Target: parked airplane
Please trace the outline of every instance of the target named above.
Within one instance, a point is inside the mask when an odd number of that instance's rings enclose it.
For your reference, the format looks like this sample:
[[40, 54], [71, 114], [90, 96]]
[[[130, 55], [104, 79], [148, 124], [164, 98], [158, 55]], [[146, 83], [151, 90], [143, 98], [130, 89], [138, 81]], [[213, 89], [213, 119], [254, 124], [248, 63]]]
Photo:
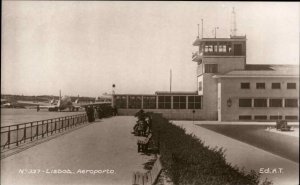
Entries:
[[78, 111], [81, 106], [78, 104], [79, 100], [78, 98], [75, 102], [73, 102], [71, 101], [71, 97], [67, 96], [63, 96], [61, 99], [61, 90], [60, 92], [59, 99], [56, 104], [54, 99], [53, 98], [50, 102], [50, 105], [46, 106], [39, 106], [37, 107], [41, 109], [46, 108], [50, 111], [59, 111], [67, 109], [69, 109], [69, 111]]

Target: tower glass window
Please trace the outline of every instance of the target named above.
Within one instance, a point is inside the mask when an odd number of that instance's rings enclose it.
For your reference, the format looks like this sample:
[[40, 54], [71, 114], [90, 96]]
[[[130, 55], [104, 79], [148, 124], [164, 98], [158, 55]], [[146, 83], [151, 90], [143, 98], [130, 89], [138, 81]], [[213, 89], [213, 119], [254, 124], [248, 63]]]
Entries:
[[237, 56], [242, 56], [243, 52], [242, 49], [242, 45], [240, 44], [234, 44], [234, 55]]
[[218, 65], [216, 64], [205, 64], [205, 73], [217, 73], [218, 71]]

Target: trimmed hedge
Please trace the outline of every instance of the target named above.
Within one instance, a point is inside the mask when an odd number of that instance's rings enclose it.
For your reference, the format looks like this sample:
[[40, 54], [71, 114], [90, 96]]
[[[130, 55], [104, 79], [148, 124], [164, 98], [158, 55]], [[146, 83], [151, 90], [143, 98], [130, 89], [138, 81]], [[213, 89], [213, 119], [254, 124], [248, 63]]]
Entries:
[[250, 185], [259, 184], [259, 174], [252, 170], [249, 174], [243, 171], [226, 163], [223, 148], [210, 148], [204, 145], [202, 141], [192, 135], [186, 134], [184, 129], [181, 128], [170, 123], [168, 120], [157, 114], [152, 114], [153, 121], [152, 130], [154, 139], [159, 145], [162, 164], [168, 175], [172, 180], [175, 185], [184, 185], [186, 184], [193, 185]]

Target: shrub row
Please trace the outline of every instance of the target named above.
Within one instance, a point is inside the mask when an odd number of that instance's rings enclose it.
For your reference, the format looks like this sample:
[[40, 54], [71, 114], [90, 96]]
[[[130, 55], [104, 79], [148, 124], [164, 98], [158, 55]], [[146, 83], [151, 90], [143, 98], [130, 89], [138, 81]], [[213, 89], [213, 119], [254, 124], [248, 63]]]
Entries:
[[241, 170], [226, 163], [223, 148], [210, 148], [204, 145], [204, 143], [193, 135], [186, 134], [184, 129], [181, 128], [170, 123], [168, 120], [157, 114], [153, 114], [153, 123], [152, 127], [153, 137], [159, 146], [162, 164], [168, 175], [172, 180], [175, 185], [184, 185], [186, 184], [193, 185], [248, 185], [259, 184], [259, 174], [252, 170], [248, 173]]

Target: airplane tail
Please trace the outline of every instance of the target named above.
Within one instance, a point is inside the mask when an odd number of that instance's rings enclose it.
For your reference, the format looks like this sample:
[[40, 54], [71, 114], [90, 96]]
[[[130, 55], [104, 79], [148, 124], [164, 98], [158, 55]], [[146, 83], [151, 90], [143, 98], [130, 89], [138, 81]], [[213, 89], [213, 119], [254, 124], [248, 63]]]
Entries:
[[51, 105], [54, 104], [55, 101], [53, 97], [52, 101], [51, 99], [50, 102]]

